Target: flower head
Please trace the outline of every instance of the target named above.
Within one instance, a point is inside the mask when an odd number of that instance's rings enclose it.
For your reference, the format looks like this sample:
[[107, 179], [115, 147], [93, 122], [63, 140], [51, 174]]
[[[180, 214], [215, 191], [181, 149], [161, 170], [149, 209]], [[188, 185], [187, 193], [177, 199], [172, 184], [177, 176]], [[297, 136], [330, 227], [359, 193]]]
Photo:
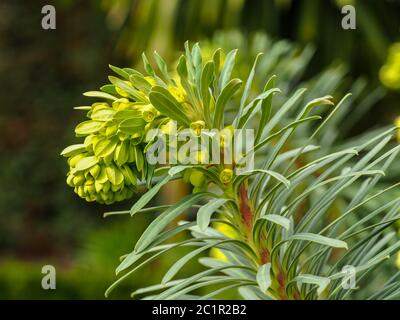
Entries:
[[394, 43], [389, 49], [386, 63], [382, 67], [380, 71], [380, 77], [381, 81], [384, 85], [390, 89], [396, 90], [400, 90], [400, 43]]

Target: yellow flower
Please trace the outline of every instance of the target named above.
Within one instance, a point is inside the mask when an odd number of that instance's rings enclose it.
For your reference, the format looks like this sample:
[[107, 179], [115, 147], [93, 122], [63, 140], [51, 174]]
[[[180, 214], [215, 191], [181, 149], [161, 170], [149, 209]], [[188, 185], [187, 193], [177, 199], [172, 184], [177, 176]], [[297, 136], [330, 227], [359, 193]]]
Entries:
[[152, 87], [156, 85], [157, 85], [157, 84], [156, 80], [152, 77], [148, 76], [145, 76], [144, 78]]
[[200, 136], [201, 135], [201, 131], [205, 128], [205, 122], [201, 120], [193, 122], [190, 124], [190, 128], [196, 136]]
[[352, 5], [354, 6], [356, 1], [354, 0], [336, 0], [336, 2], [337, 6], [341, 8], [342, 7], [346, 5]]
[[170, 86], [168, 89], [168, 90], [171, 94], [179, 103], [183, 103], [186, 102], [187, 98], [186, 93], [183, 89], [184, 88], [179, 88], [174, 86]]
[[182, 106], [183, 110], [191, 120], [197, 117], [198, 115], [193, 108], [189, 98], [184, 88], [181, 86], [175, 87], [177, 86], [169, 86], [168, 90], [169, 92], [176, 100]]
[[396, 265], [399, 270], [400, 268], [400, 250], [397, 254], [396, 261]]
[[379, 73], [380, 79], [383, 84], [387, 87], [391, 89], [396, 90], [400, 89], [400, 43], [395, 43], [388, 49], [388, 55], [386, 63], [382, 67]]
[[228, 258], [223, 254], [221, 250], [214, 248], [213, 247], [210, 251], [210, 255], [211, 257], [216, 259], [219, 260], [226, 262], [228, 261]]
[[142, 113], [143, 119], [147, 122], [152, 122], [157, 115], [158, 113], [156, 109], [151, 105], [147, 105], [142, 109]]
[[[229, 238], [233, 239], [237, 238], [237, 234], [235, 230], [231, 227], [228, 225], [224, 223], [215, 223], [213, 227], [215, 229]], [[223, 253], [221, 250], [214, 248], [210, 250], [210, 256], [216, 259], [224, 261], [228, 261], [228, 259]]]
[[380, 78], [382, 83], [387, 87], [394, 90], [399, 89], [400, 89], [400, 65], [392, 64], [387, 64], [382, 67], [380, 71]]
[[190, 181], [193, 186], [198, 187], [202, 186], [205, 182], [206, 181], [205, 178], [204, 173], [198, 170], [193, 170], [191, 173], [190, 177]]
[[233, 171], [230, 169], [225, 169], [220, 173], [219, 177], [221, 182], [225, 184], [226, 184], [230, 183], [233, 177]]

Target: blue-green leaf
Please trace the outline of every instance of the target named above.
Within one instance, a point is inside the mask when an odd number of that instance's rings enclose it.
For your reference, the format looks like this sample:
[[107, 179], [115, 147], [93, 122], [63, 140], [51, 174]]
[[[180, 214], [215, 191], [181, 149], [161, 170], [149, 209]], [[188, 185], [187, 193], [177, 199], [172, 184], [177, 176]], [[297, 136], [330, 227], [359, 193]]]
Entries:
[[348, 246], [346, 242], [336, 239], [323, 236], [318, 234], [308, 233], [299, 233], [291, 236], [288, 240], [295, 240], [308, 241], [337, 248], [341, 248], [348, 249]]
[[271, 280], [270, 269], [271, 271], [271, 263], [266, 263], [268, 264], [261, 265], [258, 270], [257, 273], [256, 277], [257, 283], [261, 291], [264, 293], [267, 291], [270, 286], [272, 281]]
[[213, 213], [225, 203], [229, 200], [227, 199], [213, 199], [199, 209], [197, 213], [197, 224], [199, 227], [201, 231], [205, 231], [209, 225], [210, 219]]
[[180, 201], [174, 206], [170, 208], [158, 216], [149, 226], [143, 233], [140, 238], [136, 243], [134, 251], [137, 253], [144, 251], [153, 241], [164, 228], [176, 218], [185, 210], [189, 208], [203, 198], [213, 196], [213, 194], [206, 192], [202, 192], [189, 195]]
[[242, 83], [243, 82], [239, 79], [232, 79], [224, 88], [221, 93], [217, 99], [216, 104], [214, 116], [213, 127], [218, 129], [222, 129], [224, 122], [223, 120], [224, 110], [227, 103], [240, 87]]

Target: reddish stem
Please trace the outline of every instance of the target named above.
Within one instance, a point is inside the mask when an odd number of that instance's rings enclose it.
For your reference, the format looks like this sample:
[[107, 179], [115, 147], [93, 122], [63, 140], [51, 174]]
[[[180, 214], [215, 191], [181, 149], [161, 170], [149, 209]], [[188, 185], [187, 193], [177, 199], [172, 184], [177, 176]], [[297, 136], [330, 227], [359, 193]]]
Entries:
[[250, 207], [247, 191], [245, 184], [242, 184], [239, 189], [240, 205], [240, 210], [242, 217], [242, 219], [245, 225], [249, 231], [251, 231], [252, 225], [253, 216], [252, 215], [252, 211]]

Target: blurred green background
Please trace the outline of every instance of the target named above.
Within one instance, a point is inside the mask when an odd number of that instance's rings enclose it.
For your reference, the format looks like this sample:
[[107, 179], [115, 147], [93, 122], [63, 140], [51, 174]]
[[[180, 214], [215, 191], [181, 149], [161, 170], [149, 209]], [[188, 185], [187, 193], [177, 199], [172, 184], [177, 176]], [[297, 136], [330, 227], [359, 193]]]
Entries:
[[[225, 33], [240, 30], [244, 38], [262, 31], [275, 41], [287, 38], [302, 48], [313, 43], [315, 52], [302, 77], [308, 79], [334, 64], [343, 64], [350, 78], [366, 77], [370, 91], [382, 85], [385, 95], [361, 119], [353, 131], [357, 132], [381, 125], [392, 123], [400, 113], [400, 53], [388, 58], [389, 47], [400, 39], [400, 1], [390, 0], [174, 0], [68, 0], [50, 1], [0, 0], [0, 81], [1, 99], [0, 128], [0, 299], [21, 298], [48, 299], [103, 299], [105, 289], [115, 279], [114, 270], [120, 256], [130, 251], [150, 217], [140, 216], [130, 219], [123, 217], [103, 219], [102, 212], [128, 208], [134, 200], [107, 207], [87, 203], [77, 197], [65, 183], [66, 163], [59, 155], [63, 147], [74, 142], [73, 128], [84, 116], [71, 108], [87, 103], [81, 92], [96, 89], [107, 81], [108, 64], [120, 66], [138, 66], [142, 51], [151, 52], [156, 49], [170, 61], [176, 61], [176, 50], [182, 50], [184, 41], [229, 42]], [[126, 282], [113, 294], [112, 298], [129, 298], [129, 293], [136, 288], [154, 283], [161, 277], [162, 264], [169, 265], [179, 253], [154, 263], [137, 277]], [[57, 272], [57, 290], [46, 290], [41, 289], [41, 267], [46, 264], [55, 265]], [[355, 5], [357, 15], [357, 30], [343, 30], [341, 26], [341, 7], [346, 4]], [[47, 3], [56, 7], [56, 30], [42, 30], [41, 25], [41, 9]], [[171, 200], [168, 192], [164, 192], [164, 198]]]

